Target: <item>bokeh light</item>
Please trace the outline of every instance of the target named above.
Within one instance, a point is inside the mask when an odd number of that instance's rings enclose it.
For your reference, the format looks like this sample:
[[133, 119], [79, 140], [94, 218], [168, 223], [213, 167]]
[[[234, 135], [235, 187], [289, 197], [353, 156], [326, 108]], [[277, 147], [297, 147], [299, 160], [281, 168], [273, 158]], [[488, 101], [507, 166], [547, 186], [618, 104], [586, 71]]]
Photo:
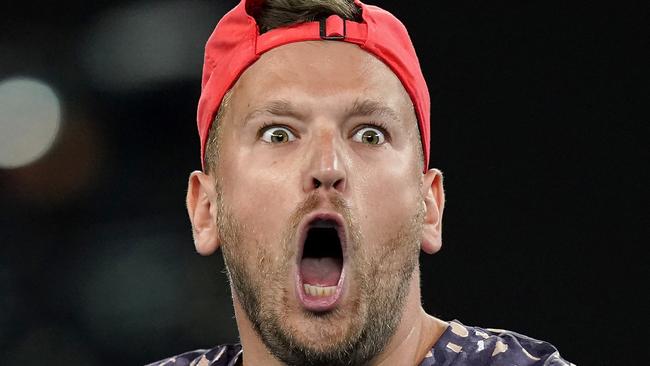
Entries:
[[43, 81], [25, 77], [16, 77], [0, 81], [0, 168], [15, 168], [25, 166], [37, 160], [47, 153], [54, 143], [61, 125], [61, 101], [53, 89]]

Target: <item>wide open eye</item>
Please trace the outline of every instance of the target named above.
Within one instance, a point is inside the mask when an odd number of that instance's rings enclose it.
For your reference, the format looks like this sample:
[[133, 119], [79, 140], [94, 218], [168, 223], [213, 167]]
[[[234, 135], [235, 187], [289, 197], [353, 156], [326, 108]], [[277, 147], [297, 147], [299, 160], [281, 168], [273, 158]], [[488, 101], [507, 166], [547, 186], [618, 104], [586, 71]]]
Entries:
[[276, 144], [286, 143], [295, 140], [296, 138], [295, 136], [288, 128], [279, 126], [271, 126], [264, 129], [262, 134], [261, 139], [266, 142]]
[[373, 127], [365, 127], [358, 130], [353, 136], [353, 141], [359, 142], [372, 145], [382, 145], [385, 141], [385, 137], [383, 132], [377, 128]]

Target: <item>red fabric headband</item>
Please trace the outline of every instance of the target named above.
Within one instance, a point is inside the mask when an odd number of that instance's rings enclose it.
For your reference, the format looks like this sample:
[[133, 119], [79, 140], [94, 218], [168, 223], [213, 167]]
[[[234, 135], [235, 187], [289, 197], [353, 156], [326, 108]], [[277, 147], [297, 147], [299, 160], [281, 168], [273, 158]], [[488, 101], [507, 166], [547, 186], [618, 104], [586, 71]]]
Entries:
[[428, 89], [420, 68], [418, 59], [406, 29], [402, 23], [390, 13], [378, 7], [366, 5], [357, 0], [354, 2], [362, 10], [362, 21], [359, 23], [342, 19], [334, 14], [324, 21], [307, 22], [281, 28], [277, 28], [260, 35], [255, 19], [246, 11], [260, 5], [260, 1], [243, 0], [221, 19], [206, 44], [202, 81], [202, 92], [199, 100], [197, 116], [201, 148], [201, 162], [205, 170], [205, 150], [209, 130], [224, 96], [244, 71], [266, 51], [293, 42], [317, 40], [336, 40], [356, 44], [362, 49], [374, 55], [388, 66], [400, 80], [412, 101], [416, 112], [424, 155], [424, 172], [428, 168], [430, 145], [430, 99]]

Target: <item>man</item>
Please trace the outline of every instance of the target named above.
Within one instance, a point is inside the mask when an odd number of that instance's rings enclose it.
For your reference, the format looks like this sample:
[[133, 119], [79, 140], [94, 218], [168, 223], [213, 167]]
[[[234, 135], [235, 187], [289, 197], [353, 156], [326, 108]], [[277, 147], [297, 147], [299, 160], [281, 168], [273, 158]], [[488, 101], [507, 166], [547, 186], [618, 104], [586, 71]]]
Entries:
[[191, 173], [186, 201], [198, 253], [208, 256], [221, 247], [228, 272], [241, 344], [196, 351], [160, 361], [158, 365], [567, 365], [551, 345], [510, 332], [464, 326], [459, 321], [446, 322], [427, 315], [420, 304], [419, 250], [432, 254], [440, 249], [444, 195], [441, 171], [428, 168], [429, 146], [429, 95], [413, 48], [403, 25], [389, 13], [356, 1], [337, 0], [243, 1], [222, 19], [206, 45], [202, 93], [197, 114], [204, 171]]

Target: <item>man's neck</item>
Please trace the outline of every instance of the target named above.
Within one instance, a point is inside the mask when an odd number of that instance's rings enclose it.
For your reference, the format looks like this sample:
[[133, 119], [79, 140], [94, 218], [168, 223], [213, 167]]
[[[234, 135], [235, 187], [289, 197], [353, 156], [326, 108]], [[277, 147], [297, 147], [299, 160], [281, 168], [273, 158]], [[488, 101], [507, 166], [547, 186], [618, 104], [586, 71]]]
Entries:
[[419, 365], [446, 329], [448, 327], [448, 323], [427, 314], [422, 307], [420, 301], [420, 284], [419, 273], [417, 273], [411, 281], [409, 294], [399, 326], [384, 350], [371, 361], [371, 365], [376, 366], [410, 366]]

